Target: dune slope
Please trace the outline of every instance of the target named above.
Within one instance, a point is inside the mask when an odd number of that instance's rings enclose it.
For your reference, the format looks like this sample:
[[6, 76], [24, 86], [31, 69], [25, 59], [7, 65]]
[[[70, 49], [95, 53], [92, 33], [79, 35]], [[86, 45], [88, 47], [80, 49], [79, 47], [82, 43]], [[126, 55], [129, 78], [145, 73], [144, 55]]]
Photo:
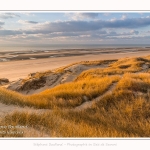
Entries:
[[[32, 74], [26, 78], [10, 85], [9, 89], [0, 87], [0, 102], [6, 105], [12, 105], [21, 108], [27, 107], [34, 109], [29, 111], [6, 112], [6, 117], [1, 119], [1, 124], [16, 124], [27, 125], [28, 127], [41, 132], [40, 136], [61, 137], [150, 137], [150, 60], [150, 56], [144, 57], [124, 58], [117, 60], [82, 62], [69, 65], [65, 67], [54, 70]], [[22, 137], [27, 135], [32, 137], [38, 135], [31, 132], [30, 135], [26, 130]], [[43, 110], [37, 114], [34, 110], [41, 110]], [[25, 95], [27, 90], [29, 90], [30, 95]], [[30, 91], [37, 91], [33, 95]], [[4, 138], [11, 135], [5, 134]], [[11, 90], [11, 86], [16, 88]], [[48, 83], [49, 81], [49, 85], [45, 85]], [[19, 135], [13, 135], [16, 137]]]

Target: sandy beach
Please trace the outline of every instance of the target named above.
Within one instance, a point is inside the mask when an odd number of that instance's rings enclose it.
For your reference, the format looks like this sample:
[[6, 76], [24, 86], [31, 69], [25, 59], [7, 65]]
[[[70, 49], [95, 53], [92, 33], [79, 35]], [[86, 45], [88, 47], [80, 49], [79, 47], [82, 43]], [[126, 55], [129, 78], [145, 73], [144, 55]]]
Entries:
[[121, 48], [113, 49], [115, 48], [109, 49], [95, 49], [94, 50], [88, 49], [79, 49], [63, 50], [39, 51], [35, 51], [31, 53], [31, 51], [23, 52], [1, 52], [0, 55], [1, 62], [0, 63], [0, 69], [1, 71], [0, 78], [7, 78], [11, 81], [26, 77], [28, 74], [37, 72], [50, 70], [58, 68], [75, 62], [85, 61], [98, 60], [113, 59], [117, 59], [125, 57], [136, 57], [150, 55], [150, 48]]

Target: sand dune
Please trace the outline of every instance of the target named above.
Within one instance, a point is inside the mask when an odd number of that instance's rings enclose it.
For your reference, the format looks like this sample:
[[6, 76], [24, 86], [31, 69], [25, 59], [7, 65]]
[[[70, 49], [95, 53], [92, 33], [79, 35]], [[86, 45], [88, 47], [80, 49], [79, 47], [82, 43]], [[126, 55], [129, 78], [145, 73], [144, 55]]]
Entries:
[[54, 87], [60, 84], [65, 84], [63, 83], [71, 82], [81, 73], [86, 70], [97, 68], [105, 68], [109, 65], [108, 64], [96, 65], [91, 65], [75, 64], [77, 65], [72, 65], [68, 67], [67, 67], [60, 73], [53, 71], [55, 72], [52, 72], [46, 73], [46, 75], [44, 75], [45, 73], [40, 73], [43, 74], [41, 78], [37, 78], [33, 76], [36, 76], [36, 73], [32, 74], [34, 75], [29, 74], [29, 76], [24, 79], [17, 80], [16, 82], [13, 82], [9, 84], [7, 88], [11, 90], [17, 91], [23, 94], [29, 95], [39, 93], [47, 89], [53, 88]]

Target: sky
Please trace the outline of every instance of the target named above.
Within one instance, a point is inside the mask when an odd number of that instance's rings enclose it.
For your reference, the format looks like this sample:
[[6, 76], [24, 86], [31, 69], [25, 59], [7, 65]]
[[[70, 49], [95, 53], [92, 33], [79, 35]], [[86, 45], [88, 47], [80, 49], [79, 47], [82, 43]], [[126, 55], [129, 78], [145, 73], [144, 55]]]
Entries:
[[150, 44], [150, 12], [0, 12], [0, 45], [32, 45], [36, 44], [40, 45], [49, 44]]

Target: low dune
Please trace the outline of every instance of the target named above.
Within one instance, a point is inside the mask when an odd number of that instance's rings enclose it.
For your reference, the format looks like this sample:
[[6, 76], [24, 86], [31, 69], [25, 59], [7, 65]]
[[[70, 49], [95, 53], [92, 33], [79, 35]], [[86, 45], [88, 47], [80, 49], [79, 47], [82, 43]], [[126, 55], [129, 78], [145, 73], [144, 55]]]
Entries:
[[89, 64], [85, 62], [83, 62], [66, 66], [63, 68], [59, 68], [55, 70], [52, 71], [40, 72], [33, 73], [28, 75], [26, 78], [18, 80], [9, 84], [7, 88], [11, 90], [17, 91], [23, 94], [29, 95], [39, 93], [47, 89], [49, 89], [61, 84], [74, 81], [80, 73], [81, 74], [83, 71], [96, 68], [106, 68], [110, 62], [112, 62], [116, 60], [112, 60], [104, 63], [103, 61], [97, 61], [97, 64]]

